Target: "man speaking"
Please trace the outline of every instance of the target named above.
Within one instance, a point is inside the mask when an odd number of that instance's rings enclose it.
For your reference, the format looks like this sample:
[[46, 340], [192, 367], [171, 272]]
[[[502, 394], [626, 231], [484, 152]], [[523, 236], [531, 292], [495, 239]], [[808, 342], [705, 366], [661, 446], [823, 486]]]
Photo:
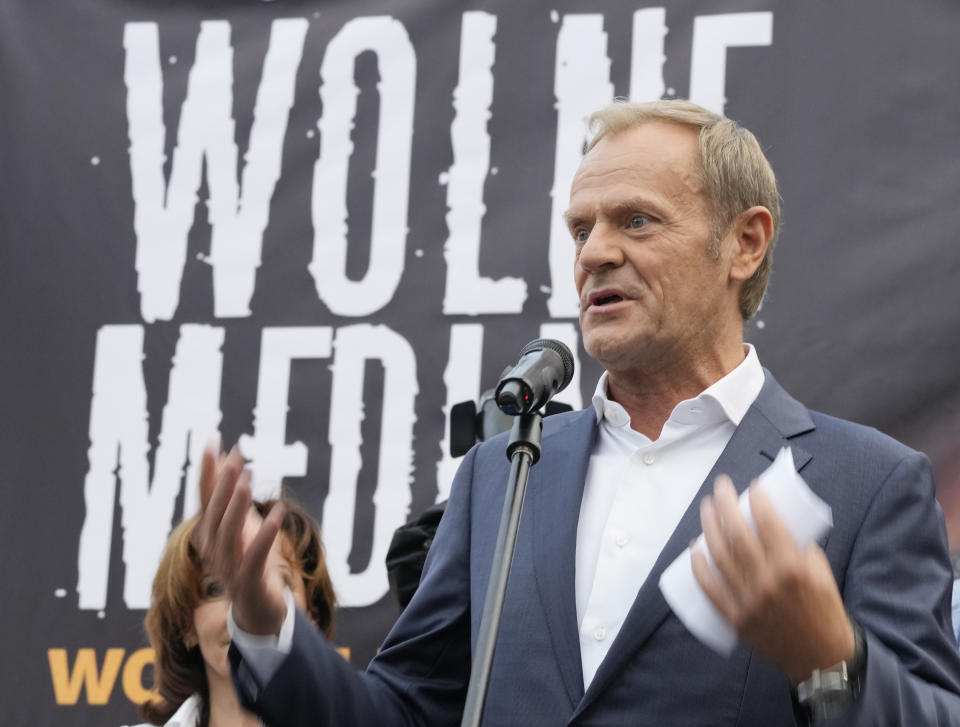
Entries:
[[[572, 183], [568, 221], [584, 348], [605, 367], [590, 408], [545, 420], [541, 461], [531, 472], [483, 718], [487, 725], [758, 725], [928, 725], [960, 723], [960, 657], [950, 631], [951, 568], [943, 521], [926, 457], [873, 430], [809, 411], [782, 389], [743, 340], [743, 322], [757, 311], [766, 287], [780, 217], [775, 177], [754, 136], [734, 123], [686, 101], [662, 101], [649, 104], [614, 103], [591, 119], [595, 134]], [[509, 469], [501, 436], [472, 449], [460, 467], [418, 591], [364, 674], [356, 674], [294, 608], [278, 585], [264, 579], [262, 564], [279, 522], [269, 515], [255, 537], [240, 536], [250, 491], [236, 450], [218, 470], [208, 454], [201, 483], [207, 501], [197, 544], [211, 568], [225, 580], [232, 600], [234, 677], [242, 699], [270, 725], [456, 725], [460, 722]], [[756, 528], [744, 520], [737, 498], [785, 446], [809, 488], [833, 510], [833, 528], [824, 541], [800, 549], [764, 490], [752, 488], [747, 496]], [[722, 656], [693, 636], [671, 610], [658, 587], [661, 574], [702, 532], [714, 567], [698, 547], [690, 563], [697, 582], [740, 639], [731, 654]]]

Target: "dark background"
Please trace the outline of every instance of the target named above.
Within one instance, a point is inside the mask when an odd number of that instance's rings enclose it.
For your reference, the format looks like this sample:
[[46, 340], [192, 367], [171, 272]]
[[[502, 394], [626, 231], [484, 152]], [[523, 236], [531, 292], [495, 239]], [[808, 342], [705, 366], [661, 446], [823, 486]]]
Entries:
[[[76, 584], [96, 335], [102, 325], [142, 323], [152, 449], [157, 442], [174, 348], [182, 323], [211, 323], [226, 328], [222, 398], [224, 443], [253, 432], [261, 331], [266, 326], [384, 324], [407, 339], [416, 353], [418, 376], [411, 513], [419, 512], [436, 499], [450, 324], [484, 324], [483, 381], [487, 386], [549, 317], [541, 286], [550, 286], [547, 256], [556, 125], [554, 67], [558, 29], [549, 13], [603, 13], [615, 93], [628, 94], [632, 12], [644, 6], [615, 1], [543, 3], [489, 2], [88, 2], [5, 0], [0, 9], [0, 370], [4, 384], [0, 420], [0, 560], [2, 564], [0, 693], [4, 724], [109, 725], [137, 721], [118, 679], [108, 706], [55, 705], [46, 649], [66, 648], [72, 665], [77, 647], [134, 649], [145, 646], [141, 612], [124, 603], [118, 508], [105, 616], [78, 608]], [[960, 548], [960, 171], [960, 74], [956, 73], [960, 7], [950, 2], [732, 0], [668, 1], [665, 82], [681, 98], [689, 88], [691, 31], [695, 15], [758, 11], [773, 12], [772, 46], [731, 49], [727, 56], [726, 113], [757, 133], [778, 175], [785, 213], [769, 297], [746, 335], [782, 384], [810, 407], [872, 425], [932, 456], [954, 546]], [[229, 19], [234, 53], [234, 115], [241, 166], [272, 19], [299, 16], [310, 20], [249, 318], [216, 320], [213, 315], [210, 268], [195, 257], [208, 250], [210, 231], [201, 188], [177, 313], [171, 321], [143, 323], [137, 289], [122, 37], [125, 22], [152, 21], [159, 25], [163, 69], [167, 156], [171, 156], [201, 20]], [[305, 136], [322, 115], [318, 71], [328, 42], [353, 16], [390, 15], [404, 23], [418, 58], [406, 265], [391, 304], [364, 319], [332, 315], [318, 298], [307, 268], [312, 255], [311, 187], [319, 139]], [[484, 9], [498, 17], [490, 162], [499, 172], [487, 178], [480, 268], [483, 275], [522, 277], [529, 294], [522, 315], [443, 316], [446, 189], [436, 180], [452, 163], [450, 135], [463, 11]], [[329, 361], [302, 361], [293, 363], [287, 435], [310, 446], [307, 476], [286, 482], [319, 518], [328, 487]], [[348, 275], [358, 280], [367, 270], [378, 102], [376, 57], [364, 53], [354, 68], [360, 92], [350, 173]], [[356, 534], [350, 564], [361, 571], [369, 557], [380, 418], [381, 366], [368, 364]], [[340, 611], [337, 644], [351, 647], [355, 664], [366, 664], [398, 611], [387, 595], [377, 605]], [[587, 402], [600, 371], [580, 350], [582, 390]]]

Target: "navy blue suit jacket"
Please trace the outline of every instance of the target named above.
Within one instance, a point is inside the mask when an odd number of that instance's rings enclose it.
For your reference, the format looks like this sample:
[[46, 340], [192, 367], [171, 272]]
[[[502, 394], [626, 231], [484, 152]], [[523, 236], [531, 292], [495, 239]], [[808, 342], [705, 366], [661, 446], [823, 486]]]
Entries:
[[[787, 677], [743, 645], [725, 659], [701, 644], [673, 615], [657, 587], [660, 574], [700, 531], [698, 505], [719, 473], [728, 473], [741, 490], [766, 468], [783, 445], [791, 447], [795, 464], [810, 487], [833, 508], [835, 525], [823, 545], [849, 613], [866, 629], [868, 650], [865, 685], [856, 707], [839, 723], [849, 725], [960, 725], [960, 659], [950, 627], [951, 568], [942, 514], [935, 500], [928, 458], [873, 430], [812, 412], [790, 397], [767, 372], [765, 384], [662, 552], [588, 690], [583, 687], [574, 594], [575, 543], [582, 491], [598, 424], [592, 408], [544, 420], [543, 457], [531, 472], [484, 715], [485, 725], [642, 725], [777, 726], [797, 723]], [[458, 725], [460, 720], [509, 470], [501, 436], [472, 449], [460, 467], [419, 588], [365, 673], [354, 672], [298, 614], [292, 651], [268, 685], [258, 685], [234, 650], [234, 672], [242, 700], [272, 725]]]

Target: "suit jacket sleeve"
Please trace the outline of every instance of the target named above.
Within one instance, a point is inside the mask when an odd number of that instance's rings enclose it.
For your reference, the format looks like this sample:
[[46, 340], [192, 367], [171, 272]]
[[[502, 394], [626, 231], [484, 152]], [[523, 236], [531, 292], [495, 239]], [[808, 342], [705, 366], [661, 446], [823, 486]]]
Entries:
[[375, 724], [382, 727], [420, 725], [456, 725], [460, 722], [470, 670], [470, 597], [469, 574], [470, 495], [475, 449], [465, 457], [452, 486], [450, 500], [427, 559], [420, 588], [387, 637], [382, 648], [365, 673], [358, 672], [337, 653], [301, 614], [297, 613], [291, 651], [268, 683], [261, 688], [235, 648], [231, 647], [231, 672], [242, 704], [262, 717], [266, 724], [315, 727]]
[[853, 545], [843, 587], [844, 600], [850, 614], [865, 628], [868, 658], [862, 691], [852, 713], [838, 722], [858, 727], [886, 725], [960, 725], [960, 659], [952, 633], [950, 609], [952, 573], [942, 512], [936, 501], [930, 463], [924, 455], [914, 452], [899, 461], [874, 496]]

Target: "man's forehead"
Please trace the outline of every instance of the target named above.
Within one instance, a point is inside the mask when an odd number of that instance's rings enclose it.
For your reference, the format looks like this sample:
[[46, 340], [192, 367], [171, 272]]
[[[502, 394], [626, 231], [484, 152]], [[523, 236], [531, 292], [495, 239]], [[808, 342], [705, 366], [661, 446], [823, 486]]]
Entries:
[[697, 165], [699, 158], [699, 135], [695, 128], [680, 124], [658, 121], [649, 121], [627, 129], [608, 134], [600, 139], [584, 156], [578, 169], [578, 173], [597, 166], [614, 168], [618, 166], [628, 169], [665, 166], [672, 168]]
[[602, 138], [584, 157], [572, 180], [570, 202], [571, 210], [597, 193], [603, 196], [632, 197], [644, 196], [651, 197], [688, 193], [700, 194], [703, 188], [699, 167], [699, 151], [696, 131], [689, 127], [655, 122], [648, 122], [640, 126]]

